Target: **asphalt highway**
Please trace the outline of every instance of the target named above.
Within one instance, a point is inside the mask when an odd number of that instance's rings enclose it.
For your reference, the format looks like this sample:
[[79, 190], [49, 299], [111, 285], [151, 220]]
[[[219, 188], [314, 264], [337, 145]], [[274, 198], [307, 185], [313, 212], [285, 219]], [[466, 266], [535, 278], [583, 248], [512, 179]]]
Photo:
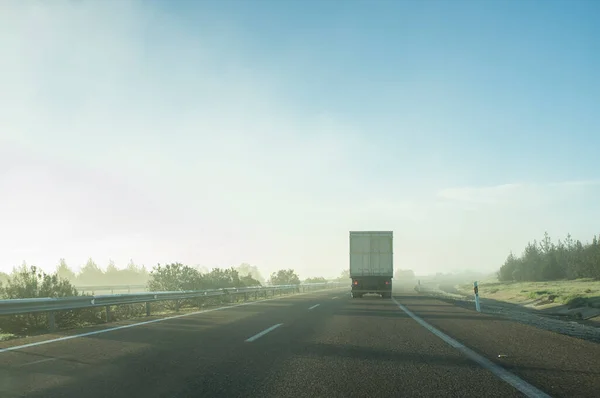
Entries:
[[597, 397], [600, 390], [600, 344], [537, 329], [501, 318], [496, 318], [405, 290], [398, 291], [391, 300], [376, 296], [352, 299], [347, 288], [291, 296], [161, 320], [152, 317], [153, 322], [129, 327], [140, 320], [108, 325], [101, 329], [88, 329], [0, 343], [0, 397], [7, 397], [353, 397]]

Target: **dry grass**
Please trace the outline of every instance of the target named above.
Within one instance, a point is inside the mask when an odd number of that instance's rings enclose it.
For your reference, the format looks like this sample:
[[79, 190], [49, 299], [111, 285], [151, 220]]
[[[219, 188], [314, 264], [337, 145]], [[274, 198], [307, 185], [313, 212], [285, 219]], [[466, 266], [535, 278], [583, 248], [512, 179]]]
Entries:
[[[589, 279], [580, 279], [576, 280], [543, 282], [512, 282], [508, 283], [491, 280], [479, 282], [479, 289], [480, 297], [519, 304], [549, 307], [556, 306], [565, 305], [571, 308], [580, 307], [593, 307], [600, 308], [600, 281]], [[472, 293], [472, 285], [463, 285], [456, 286], [460, 292]]]

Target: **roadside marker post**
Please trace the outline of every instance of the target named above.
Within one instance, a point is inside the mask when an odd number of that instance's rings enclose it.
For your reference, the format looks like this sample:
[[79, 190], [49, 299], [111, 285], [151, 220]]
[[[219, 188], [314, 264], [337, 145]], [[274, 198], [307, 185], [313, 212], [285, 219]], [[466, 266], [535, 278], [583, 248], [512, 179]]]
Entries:
[[480, 305], [478, 290], [478, 283], [476, 280], [474, 283], [474, 287], [475, 303], [477, 312], [481, 312]]

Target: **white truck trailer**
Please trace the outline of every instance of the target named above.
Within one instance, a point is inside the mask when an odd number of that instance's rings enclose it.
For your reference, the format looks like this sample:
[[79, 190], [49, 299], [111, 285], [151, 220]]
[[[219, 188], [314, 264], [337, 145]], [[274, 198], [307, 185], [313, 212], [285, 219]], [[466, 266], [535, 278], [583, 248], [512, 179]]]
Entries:
[[364, 294], [373, 293], [380, 294], [382, 298], [391, 298], [392, 293], [393, 263], [393, 231], [350, 231], [349, 253], [350, 261], [349, 275], [352, 281], [352, 298], [361, 298]]

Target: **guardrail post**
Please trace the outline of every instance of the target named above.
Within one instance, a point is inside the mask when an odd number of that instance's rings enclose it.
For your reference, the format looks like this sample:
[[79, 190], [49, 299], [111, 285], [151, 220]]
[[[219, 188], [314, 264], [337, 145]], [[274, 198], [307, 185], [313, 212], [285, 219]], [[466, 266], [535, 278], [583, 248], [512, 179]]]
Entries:
[[258, 291], [255, 291], [254, 298], [255, 296], [255, 300], [258, 300]]
[[54, 311], [47, 312], [49, 329], [51, 332], [56, 330], [56, 326], [55, 315]]
[[150, 302], [146, 302], [145, 304], [146, 310], [146, 316], [150, 316], [151, 314], [151, 304]]
[[107, 305], [106, 308], [106, 322], [110, 322], [111, 318], [111, 309], [109, 305]]
[[176, 300], [175, 303], [175, 310], [177, 313], [180, 309], [180, 300]]

